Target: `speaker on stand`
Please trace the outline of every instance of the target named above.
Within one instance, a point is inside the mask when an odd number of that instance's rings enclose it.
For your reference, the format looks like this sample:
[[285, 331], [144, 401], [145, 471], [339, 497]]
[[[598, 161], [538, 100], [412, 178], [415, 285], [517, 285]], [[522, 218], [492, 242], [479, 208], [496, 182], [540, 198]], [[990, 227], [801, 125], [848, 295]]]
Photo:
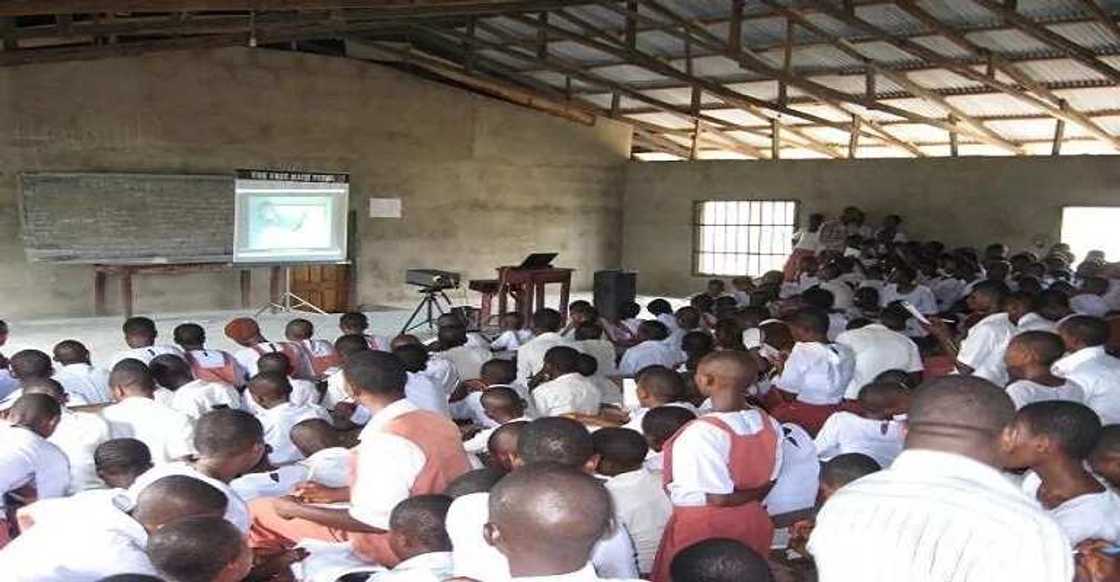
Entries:
[[601, 316], [613, 321], [618, 319], [621, 306], [636, 301], [636, 283], [637, 273], [618, 270], [596, 271], [593, 281], [593, 304]]

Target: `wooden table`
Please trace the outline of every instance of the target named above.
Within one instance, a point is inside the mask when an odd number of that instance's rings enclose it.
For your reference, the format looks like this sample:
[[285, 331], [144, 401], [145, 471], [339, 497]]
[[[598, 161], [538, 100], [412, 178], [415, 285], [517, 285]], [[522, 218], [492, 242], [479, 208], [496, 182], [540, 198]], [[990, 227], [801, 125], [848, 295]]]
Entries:
[[[106, 282], [109, 275], [121, 275], [120, 289], [122, 304], [125, 317], [132, 317], [134, 310], [133, 276], [154, 274], [171, 275], [197, 273], [222, 272], [235, 269], [240, 271], [241, 307], [247, 309], [251, 308], [251, 270], [245, 266], [226, 263], [185, 263], [181, 264], [94, 264], [94, 287], [93, 291], [94, 315], [107, 315], [106, 302]], [[276, 273], [271, 276], [271, 286], [275, 287]]]
[[545, 293], [547, 284], [560, 284], [560, 296], [558, 309], [563, 319], [566, 320], [570, 295], [571, 279], [573, 269], [555, 268], [533, 269], [522, 269], [515, 267], [502, 267], [498, 268], [500, 287], [498, 295], [499, 314], [508, 313], [508, 301], [513, 298], [517, 312], [521, 314], [527, 324], [535, 310], [545, 307]]

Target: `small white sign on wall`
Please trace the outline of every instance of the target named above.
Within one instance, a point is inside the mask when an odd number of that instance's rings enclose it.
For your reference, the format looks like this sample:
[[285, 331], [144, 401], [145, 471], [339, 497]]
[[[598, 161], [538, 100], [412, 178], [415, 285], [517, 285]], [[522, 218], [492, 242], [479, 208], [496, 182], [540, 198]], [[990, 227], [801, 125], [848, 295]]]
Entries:
[[402, 214], [402, 204], [400, 198], [377, 198], [371, 197], [369, 200], [369, 216], [372, 218], [401, 218]]

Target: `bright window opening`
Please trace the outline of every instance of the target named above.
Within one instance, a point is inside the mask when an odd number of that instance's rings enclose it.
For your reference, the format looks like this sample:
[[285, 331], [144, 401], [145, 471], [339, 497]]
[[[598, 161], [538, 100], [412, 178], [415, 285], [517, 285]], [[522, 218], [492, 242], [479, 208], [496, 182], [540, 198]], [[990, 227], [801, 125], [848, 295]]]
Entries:
[[694, 220], [694, 274], [706, 276], [757, 276], [771, 270], [781, 270], [792, 250], [792, 237], [796, 226], [797, 202], [788, 200], [752, 200], [748, 201], [707, 201], [695, 203]]
[[1091, 250], [1103, 251], [1110, 262], [1120, 261], [1120, 236], [1117, 236], [1117, 229], [1120, 224], [1120, 206], [1115, 207], [1063, 207], [1061, 241], [1069, 245], [1078, 262], [1084, 259]]

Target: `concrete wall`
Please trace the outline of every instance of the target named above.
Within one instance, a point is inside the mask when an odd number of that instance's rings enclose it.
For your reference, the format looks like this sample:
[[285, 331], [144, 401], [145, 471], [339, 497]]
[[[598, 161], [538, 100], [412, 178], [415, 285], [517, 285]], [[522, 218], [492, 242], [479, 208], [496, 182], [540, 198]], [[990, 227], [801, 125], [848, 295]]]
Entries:
[[953, 245], [980, 245], [999, 240], [1019, 249], [1054, 242], [1059, 238], [1061, 207], [1068, 205], [1120, 205], [1120, 157], [996, 158], [767, 161], [710, 161], [659, 163], [632, 163], [628, 166], [624, 223], [624, 266], [639, 271], [639, 287], [643, 293], [681, 295], [702, 289], [702, 278], [691, 276], [693, 202], [702, 200], [799, 199], [802, 219], [813, 211], [834, 215], [847, 205], [859, 205], [876, 225], [884, 214], [897, 213], [905, 218], [904, 230], [921, 239], [937, 238]]
[[[6, 317], [87, 314], [91, 308], [91, 273], [88, 267], [27, 263], [19, 237], [16, 190], [18, 173], [26, 171], [66, 171], [228, 173], [241, 167], [343, 171], [352, 173], [352, 207], [358, 211], [356, 267], [358, 299], [363, 304], [413, 301], [413, 293], [401, 283], [406, 267], [432, 267], [460, 271], [469, 276], [492, 276], [494, 266], [513, 263], [535, 249], [561, 252], [560, 265], [578, 269], [576, 287], [587, 287], [592, 269], [617, 265], [621, 257], [621, 192], [630, 143], [630, 127], [605, 120], [585, 126], [423, 80], [379, 66], [351, 60], [275, 51], [236, 48], [217, 51], [169, 53], [133, 58], [0, 69], [0, 285]], [[136, 282], [138, 312], [235, 308], [240, 294], [233, 273], [140, 278]], [[368, 197], [403, 197], [403, 220], [368, 218]], [[258, 299], [264, 301], [265, 274], [255, 274]]]

